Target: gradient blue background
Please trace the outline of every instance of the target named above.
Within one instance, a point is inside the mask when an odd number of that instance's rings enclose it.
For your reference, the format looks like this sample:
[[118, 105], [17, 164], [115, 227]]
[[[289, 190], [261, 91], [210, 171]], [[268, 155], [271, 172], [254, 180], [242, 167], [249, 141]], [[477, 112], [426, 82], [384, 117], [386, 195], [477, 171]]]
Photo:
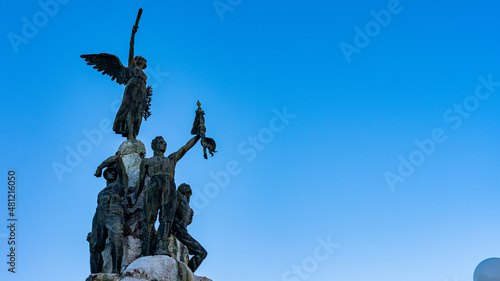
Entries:
[[[0, 194], [0, 280], [84, 280], [89, 274], [87, 234], [90, 230], [98, 192], [106, 185], [103, 179], [92, 176], [97, 166], [116, 151], [123, 138], [113, 133], [103, 133], [103, 137], [60, 181], [52, 166], [55, 162], [66, 165], [67, 148], [74, 149], [87, 139], [82, 131], [97, 130], [102, 120], [113, 120], [124, 88], [87, 66], [79, 55], [104, 52], [116, 54], [126, 63], [131, 29], [140, 6], [144, 11], [136, 38], [136, 53], [148, 59], [148, 81], [154, 88], [151, 118], [142, 125], [138, 138], [144, 142], [151, 157], [150, 140], [161, 134], [168, 142], [167, 153], [175, 151], [191, 137], [190, 131], [198, 98], [206, 113], [207, 135], [217, 140], [218, 154], [204, 161], [199, 144], [177, 164], [176, 183], [188, 182], [197, 196], [207, 194], [206, 187], [215, 181], [209, 174], [224, 171], [228, 163], [238, 162], [240, 170], [213, 198], [193, 202], [196, 213], [190, 232], [210, 253], [197, 273], [218, 280], [297, 280], [283, 277], [294, 265], [301, 266], [320, 244], [316, 240], [329, 238], [340, 245], [325, 261], [320, 261], [306, 280], [434, 281], [471, 280], [474, 269], [484, 259], [500, 255], [500, 135], [500, 87], [481, 103], [457, 129], [443, 119], [443, 113], [473, 94], [481, 76], [500, 81], [500, 4], [495, 1], [447, 1], [441, 2], [400, 0], [400, 10], [348, 63], [339, 45], [343, 42], [354, 45], [355, 27], [363, 29], [373, 18], [370, 11], [386, 10], [389, 0], [353, 1], [276, 2], [244, 0], [220, 18], [211, 1], [68, 1], [16, 51], [9, 40], [9, 32], [22, 36], [23, 16], [33, 22], [33, 16], [43, 10], [37, 1], [4, 2], [0, 46], [3, 54], [1, 115], [3, 188]], [[390, 188], [384, 176], [387, 171], [397, 173], [400, 156], [406, 158], [418, 148], [414, 141], [429, 138], [437, 127], [445, 132], [446, 138], [405, 181]], [[9, 168], [18, 171], [17, 274], [7, 273], [7, 202], [6, 178]], [[285, 109], [296, 117], [248, 162], [249, 156], [237, 148], [267, 128], [276, 111]]]

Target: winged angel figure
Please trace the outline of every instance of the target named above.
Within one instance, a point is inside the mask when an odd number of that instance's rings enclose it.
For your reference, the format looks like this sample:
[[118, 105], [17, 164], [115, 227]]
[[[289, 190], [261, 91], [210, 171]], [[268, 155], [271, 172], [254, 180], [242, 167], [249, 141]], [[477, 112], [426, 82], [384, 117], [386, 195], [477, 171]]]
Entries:
[[94, 65], [94, 69], [110, 76], [112, 81], [116, 81], [119, 84], [125, 84], [126, 86], [121, 105], [114, 120], [113, 129], [116, 134], [120, 134], [130, 140], [136, 139], [139, 132], [143, 116], [146, 120], [150, 115], [149, 106], [151, 100], [152, 90], [151, 86], [146, 86], [147, 76], [143, 71], [147, 66], [147, 61], [141, 56], [134, 56], [134, 38], [138, 28], [138, 23], [142, 9], [139, 12], [136, 23], [133, 27], [131, 37], [128, 63], [127, 67], [123, 66], [119, 58], [115, 55], [106, 53], [81, 55], [89, 65]]

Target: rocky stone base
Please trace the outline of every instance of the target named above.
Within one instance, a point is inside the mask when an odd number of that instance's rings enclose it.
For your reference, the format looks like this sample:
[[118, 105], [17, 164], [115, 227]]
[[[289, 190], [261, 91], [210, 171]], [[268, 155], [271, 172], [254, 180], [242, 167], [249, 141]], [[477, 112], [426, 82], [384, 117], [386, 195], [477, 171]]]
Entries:
[[[141, 240], [130, 235], [125, 237], [123, 241], [123, 246], [122, 269], [130, 265], [130, 264], [141, 256], [142, 246], [142, 242]], [[171, 257], [185, 264], [187, 264], [189, 260], [188, 248], [179, 241], [171, 234], [168, 239], [168, 252]], [[103, 266], [102, 273], [112, 273], [112, 268], [111, 245], [109, 239], [106, 242], [105, 250], [102, 252], [103, 262]]]
[[122, 268], [126, 267], [132, 263], [135, 260], [140, 257], [142, 248], [142, 241], [139, 239], [132, 236], [126, 236], [124, 240], [123, 247], [124, 245], [124, 254], [122, 258]]
[[98, 273], [96, 274], [92, 274], [88, 277], [87, 277], [86, 281], [115, 281], [119, 280], [120, 276], [121, 275], [109, 273]]
[[189, 258], [188, 248], [172, 235], [170, 235], [168, 239], [168, 250], [169, 256], [175, 259], [176, 260], [181, 262], [185, 264], [188, 264]]
[[120, 275], [107, 273], [91, 274], [85, 281], [213, 281], [210, 279], [194, 275], [189, 268], [185, 264], [165, 255], [159, 255], [157, 256], [151, 256], [139, 258], [130, 264]]
[[[123, 240], [123, 247], [122, 268], [126, 267], [130, 264], [135, 260], [140, 257], [141, 253], [142, 241], [139, 239], [132, 236], [126, 236]], [[111, 273], [112, 271], [111, 245], [109, 239], [106, 242], [105, 250], [101, 254], [103, 258], [103, 264], [102, 273]]]

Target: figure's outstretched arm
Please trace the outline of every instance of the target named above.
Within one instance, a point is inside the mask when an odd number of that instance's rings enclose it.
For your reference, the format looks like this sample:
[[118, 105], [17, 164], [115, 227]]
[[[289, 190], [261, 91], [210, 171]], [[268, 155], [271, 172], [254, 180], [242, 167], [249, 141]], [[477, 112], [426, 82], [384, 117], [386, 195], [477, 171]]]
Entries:
[[115, 155], [108, 158], [104, 161], [98, 166], [94, 175], [97, 177], [101, 177], [102, 173], [102, 168], [103, 170], [106, 166], [107, 167], [111, 166], [116, 163], [118, 156]]
[[172, 154], [173, 158], [175, 162], [179, 161], [187, 152], [187, 151], [193, 147], [200, 138], [201, 137], [197, 135], [189, 140], [187, 143], [176, 152]]

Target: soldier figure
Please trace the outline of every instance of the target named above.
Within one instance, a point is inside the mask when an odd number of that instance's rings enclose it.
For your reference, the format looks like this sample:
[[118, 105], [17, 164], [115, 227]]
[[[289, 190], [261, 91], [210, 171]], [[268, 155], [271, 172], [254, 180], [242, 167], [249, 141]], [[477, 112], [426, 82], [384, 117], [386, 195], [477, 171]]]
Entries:
[[89, 240], [91, 273], [98, 273], [102, 272], [103, 263], [102, 252], [105, 250], [106, 240], [109, 236], [111, 244], [112, 268], [112, 273], [120, 273], [123, 251], [122, 241], [124, 234], [124, 210], [122, 204], [124, 198], [125, 192], [123, 184], [123, 164], [119, 156], [111, 156], [97, 167], [95, 176], [100, 178], [103, 168], [107, 168], [104, 172], [104, 177], [107, 181], [107, 185], [98, 195], [98, 205], [92, 223], [92, 231], [88, 236], [87, 240]]
[[[198, 135], [189, 140], [186, 144], [177, 151], [166, 157], [164, 155], [167, 145], [163, 137], [156, 137], [152, 142], [151, 146], [154, 152], [154, 157], [143, 159], [141, 162], [139, 177], [135, 191], [129, 203], [134, 204], [142, 191], [144, 185], [145, 175], [149, 176], [149, 182], [144, 192], [143, 221], [144, 219], [143, 233], [142, 256], [155, 255], [168, 255], [168, 240], [174, 218], [177, 203], [176, 186], [174, 181], [175, 169], [177, 162], [185, 155], [187, 151], [193, 147], [200, 138]], [[155, 243], [154, 238], [154, 223], [160, 209], [159, 220], [159, 226], [157, 240], [156, 251], [154, 252]]]
[[207, 255], [207, 251], [188, 233], [187, 226], [191, 224], [194, 212], [189, 206], [190, 198], [192, 191], [189, 185], [183, 183], [178, 187], [177, 194], [177, 208], [172, 229], [172, 234], [182, 243], [187, 247], [190, 255], [195, 255], [188, 261], [188, 267], [194, 272], [195, 272]]

